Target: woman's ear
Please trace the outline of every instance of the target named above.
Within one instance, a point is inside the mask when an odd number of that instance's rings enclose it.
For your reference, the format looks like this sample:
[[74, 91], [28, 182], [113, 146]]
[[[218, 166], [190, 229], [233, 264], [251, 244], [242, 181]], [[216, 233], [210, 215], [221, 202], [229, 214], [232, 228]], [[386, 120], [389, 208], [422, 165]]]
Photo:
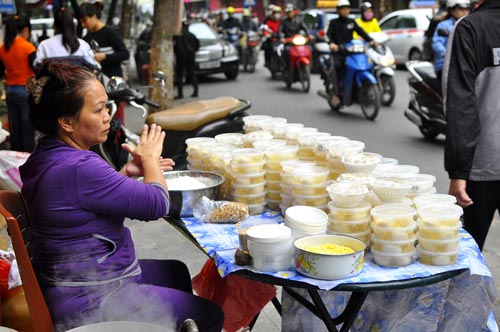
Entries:
[[61, 117], [58, 119], [58, 123], [61, 129], [65, 132], [70, 133], [74, 131], [74, 119], [71, 117]]

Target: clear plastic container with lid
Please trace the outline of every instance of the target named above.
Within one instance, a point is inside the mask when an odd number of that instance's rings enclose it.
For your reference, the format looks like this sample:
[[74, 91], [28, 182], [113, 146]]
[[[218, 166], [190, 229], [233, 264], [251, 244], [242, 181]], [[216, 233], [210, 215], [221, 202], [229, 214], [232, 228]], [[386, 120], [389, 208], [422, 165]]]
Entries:
[[419, 238], [418, 242], [421, 249], [426, 251], [440, 253], [454, 251], [458, 250], [459, 246], [459, 239], [457, 238], [446, 240], [432, 240], [423, 238]]
[[293, 185], [293, 189], [292, 190], [293, 194], [298, 195], [303, 195], [316, 196], [320, 195], [323, 196], [327, 194], [326, 189], [323, 185]]
[[343, 221], [354, 221], [366, 219], [370, 217], [371, 204], [368, 202], [363, 200], [357, 205], [353, 207], [347, 208], [340, 207], [336, 206], [333, 202], [328, 202], [328, 207], [330, 212], [329, 215], [332, 219]]
[[267, 115], [250, 115], [243, 118], [244, 125], [244, 129], [246, 133], [254, 131], [261, 130], [260, 124], [258, 124], [262, 121], [267, 120], [272, 118], [271, 116]]
[[381, 226], [376, 223], [372, 221], [371, 226], [372, 230], [376, 237], [382, 240], [391, 241], [398, 241], [411, 240], [415, 235], [416, 225], [415, 221], [406, 227], [397, 227], [399, 228]]
[[232, 164], [248, 164], [263, 163], [264, 161], [264, 153], [263, 151], [252, 148], [242, 148], [240, 149], [236, 149], [232, 151]]
[[292, 171], [292, 178], [293, 184], [302, 185], [320, 185], [328, 179], [329, 172], [328, 168], [317, 166], [303, 166], [296, 169]]
[[403, 228], [408, 226], [414, 224], [414, 217], [416, 214], [416, 210], [413, 208], [408, 206], [393, 204], [389, 204], [385, 205], [380, 205], [376, 207], [372, 208], [370, 213], [373, 219], [373, 224], [383, 227]]
[[357, 239], [363, 242], [366, 246], [366, 248], [369, 248], [371, 244], [370, 234], [370, 230], [355, 233], [343, 232], [333, 231], [329, 229], [328, 228], [327, 233], [327, 234], [331, 234], [342, 235], [352, 237]]
[[432, 175], [428, 174], [416, 174], [409, 177], [406, 177], [405, 180], [407, 181], [411, 184], [411, 188], [409, 193], [413, 194], [420, 193], [428, 191], [433, 187], [436, 180], [436, 177]]
[[301, 127], [303, 128], [297, 127], [291, 127], [286, 130], [286, 139], [289, 145], [298, 145], [298, 136], [303, 133], [314, 133], [318, 132], [318, 129], [313, 127]]
[[291, 160], [296, 160], [298, 156], [298, 152], [299, 148], [297, 146], [287, 145], [282, 145], [278, 146], [270, 146], [263, 150], [265, 154], [267, 160], [274, 162], [279, 162]]
[[416, 196], [413, 200], [415, 205], [417, 209], [424, 206], [424, 205], [431, 204], [448, 204], [452, 205], [456, 204], [457, 201], [455, 196], [450, 195], [446, 194], [424, 194], [422, 195]]
[[452, 227], [458, 224], [463, 213], [463, 209], [459, 205], [444, 204], [430, 204], [422, 206], [418, 209], [419, 221], [421, 226], [437, 227], [438, 226]]
[[189, 138], [185, 140], [185, 142], [187, 146], [186, 151], [191, 160], [196, 160], [194, 161], [202, 160], [200, 145], [206, 143], [213, 143], [215, 146], [216, 142], [213, 137], [195, 137], [193, 138]]
[[233, 195], [235, 201], [247, 204], [248, 205], [253, 205], [266, 203], [266, 196], [267, 192], [265, 191], [260, 193], [251, 195], [235, 194]]
[[245, 148], [253, 148], [253, 142], [260, 140], [270, 139], [274, 138], [272, 134], [266, 131], [258, 130], [259, 131], [254, 131], [243, 135], [242, 137], [243, 145]]
[[251, 174], [263, 172], [265, 171], [264, 166], [264, 161], [259, 162], [243, 164], [241, 163], [232, 163], [231, 166], [232, 172], [235, 174]]
[[453, 226], [437, 226], [433, 227], [425, 226], [419, 223], [418, 226], [418, 231], [417, 235], [419, 239], [422, 238], [432, 240], [448, 240], [457, 239], [459, 231], [461, 227], [461, 222], [457, 222], [457, 224]]
[[417, 247], [418, 254], [420, 262], [424, 264], [431, 265], [443, 266], [448, 265], [452, 265], [456, 263], [458, 256], [458, 250], [455, 250], [447, 252], [435, 252], [427, 251], [422, 249], [419, 244]]
[[374, 259], [375, 263], [382, 266], [391, 267], [400, 267], [410, 265], [414, 260], [416, 251], [415, 250], [411, 252], [405, 253], [385, 253], [381, 252], [371, 249]]
[[328, 229], [334, 232], [341, 232], [345, 234], [354, 233], [358, 233], [363, 232], [370, 231], [370, 225], [371, 219], [370, 217], [358, 220], [338, 220], [329, 218]]
[[282, 171], [281, 169], [282, 175], [288, 176], [291, 176], [293, 171], [298, 168], [308, 166], [315, 166], [315, 162], [310, 161], [294, 160], [289, 160], [285, 161], [280, 161], [281, 165]]
[[268, 180], [266, 186], [267, 190], [277, 191], [281, 191], [281, 182], [278, 180]]
[[272, 138], [274, 139], [265, 139], [253, 141], [252, 146], [253, 144], [253, 147], [260, 150], [264, 150], [271, 146], [281, 146], [286, 145], [286, 141], [281, 139], [276, 139]]
[[395, 254], [407, 253], [415, 251], [415, 243], [417, 239], [415, 235], [413, 238], [407, 240], [397, 241], [389, 241], [380, 239], [376, 236], [372, 236], [371, 239], [372, 249], [382, 253]]
[[[419, 167], [412, 165], [399, 165], [401, 164], [394, 165], [386, 164], [380, 169], [377, 168], [374, 173], [378, 177], [383, 177], [404, 178], [408, 178], [420, 173]], [[379, 169], [381, 173], [378, 173]]]
[[291, 128], [303, 128], [305, 124], [299, 123], [280, 123], [282, 124], [277, 124], [274, 126], [273, 135], [275, 138], [282, 139], [286, 139], [286, 130], [290, 129]]
[[274, 127], [279, 124], [283, 124], [287, 123], [287, 119], [282, 117], [271, 117], [270, 119], [266, 119], [259, 122], [260, 130], [262, 130], [267, 131], [271, 133], [274, 133]]
[[252, 257], [253, 265], [254, 268], [260, 271], [276, 271], [288, 269], [292, 265], [293, 248], [292, 233], [289, 227], [282, 225], [259, 225], [249, 228], [247, 231], [247, 241], [249, 252]]
[[237, 176], [231, 173], [231, 176], [233, 180], [233, 183], [240, 184], [253, 184], [260, 183], [265, 181], [265, 176], [266, 172], [260, 172], [262, 173], [246, 174], [237, 174]]
[[233, 184], [234, 189], [234, 193], [237, 195], [256, 195], [260, 194], [265, 193], [265, 189], [266, 183], [265, 181], [260, 183], [247, 185], [239, 184]]
[[293, 205], [303, 205], [317, 207], [321, 206], [325, 206], [329, 203], [329, 198], [327, 194], [323, 195], [317, 195], [313, 196], [309, 195], [301, 195], [293, 194], [292, 192], [293, 201]]
[[267, 189], [267, 193], [266, 198], [267, 201], [271, 200], [272, 201], [279, 201], [281, 198], [281, 193], [280, 191], [276, 191]]
[[222, 133], [224, 134], [219, 134], [214, 137], [215, 140], [219, 143], [224, 144], [228, 144], [233, 145], [238, 147], [242, 147], [243, 145], [242, 136], [244, 135], [241, 133]]
[[266, 170], [266, 174], [265, 176], [268, 181], [281, 181], [281, 172], [277, 171]]
[[331, 137], [331, 134], [326, 132], [316, 132], [312, 131], [314, 132], [303, 132], [299, 134], [298, 133], [297, 139], [299, 147], [302, 150], [310, 150], [310, 151], [314, 152], [315, 143], [316, 139], [321, 138]]
[[354, 154], [358, 154], [362, 153], [365, 147], [365, 145], [363, 142], [354, 140], [346, 140], [348, 141], [343, 141], [339, 144], [335, 144], [328, 147], [330, 156], [335, 157], [340, 157]]

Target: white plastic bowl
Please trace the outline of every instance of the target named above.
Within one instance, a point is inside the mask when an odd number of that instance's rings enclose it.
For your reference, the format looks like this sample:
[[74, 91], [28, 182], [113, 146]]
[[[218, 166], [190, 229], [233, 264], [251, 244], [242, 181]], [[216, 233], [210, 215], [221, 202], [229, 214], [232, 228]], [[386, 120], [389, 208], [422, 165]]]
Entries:
[[[364, 260], [364, 251], [366, 247], [363, 242], [351, 237], [338, 235], [328, 235], [305, 236], [294, 241], [295, 253], [294, 257], [295, 267], [299, 273], [313, 278], [329, 280], [341, 279], [355, 276], [361, 272]], [[318, 245], [325, 243], [331, 243], [349, 247], [354, 250], [354, 253], [341, 255], [312, 253], [303, 248]]]
[[373, 191], [381, 201], [386, 202], [400, 201], [406, 196], [411, 188], [411, 184], [406, 181], [402, 179], [394, 178], [379, 178], [373, 183], [372, 188]]
[[358, 205], [365, 197], [368, 192], [368, 188], [362, 184], [355, 184], [338, 182], [334, 182], [329, 185], [326, 189], [334, 205], [340, 207], [354, 207]]
[[381, 158], [375, 155], [363, 153], [364, 154], [358, 154], [346, 156], [343, 156], [341, 160], [344, 166], [348, 172], [359, 173], [370, 173], [375, 170], [375, 169], [380, 162]]

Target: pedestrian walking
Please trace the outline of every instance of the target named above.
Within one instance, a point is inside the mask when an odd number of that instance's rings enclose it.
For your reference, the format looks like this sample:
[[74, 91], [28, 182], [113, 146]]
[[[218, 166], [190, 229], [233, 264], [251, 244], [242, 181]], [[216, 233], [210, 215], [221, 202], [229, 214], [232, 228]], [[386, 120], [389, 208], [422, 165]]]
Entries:
[[36, 49], [34, 45], [29, 42], [31, 31], [31, 26], [29, 17], [22, 15], [14, 15], [7, 18], [5, 25], [5, 33], [4, 44], [0, 46], [0, 78], [6, 75], [6, 98], [10, 135], [10, 149], [16, 151], [31, 152], [35, 146], [35, 132], [29, 120], [29, 116], [28, 93], [25, 86], [27, 79], [34, 74], [33, 67], [33, 61], [36, 55]]
[[456, 196], [458, 204], [464, 207], [464, 227], [474, 238], [482, 251], [495, 211], [500, 211], [500, 96], [498, 89], [500, 78], [500, 8], [500, 1], [492, 0], [485, 0], [476, 11], [457, 22], [451, 35], [443, 73], [443, 95], [445, 99], [445, 105], [447, 128], [445, 150], [445, 167], [451, 180], [449, 190], [450, 194]]
[[181, 35], [174, 37], [174, 50], [176, 61], [176, 79], [175, 79], [178, 91], [177, 99], [183, 98], [183, 85], [185, 76], [190, 80], [193, 86], [193, 92], [191, 97], [198, 97], [198, 81], [195, 72], [195, 59], [196, 51], [199, 49], [200, 45], [199, 41], [195, 35], [189, 31], [189, 22], [183, 21]]

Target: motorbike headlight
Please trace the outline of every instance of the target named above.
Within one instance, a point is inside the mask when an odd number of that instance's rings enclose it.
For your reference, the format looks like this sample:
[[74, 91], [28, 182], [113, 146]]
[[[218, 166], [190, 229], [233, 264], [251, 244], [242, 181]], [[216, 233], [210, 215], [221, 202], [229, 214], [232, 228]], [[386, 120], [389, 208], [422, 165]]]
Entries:
[[126, 81], [121, 77], [117, 76], [112, 76], [109, 81], [107, 85], [106, 90], [108, 92], [113, 92], [121, 90], [128, 88], [128, 85]]
[[387, 67], [393, 65], [394, 63], [395, 62], [393, 57], [390, 57], [384, 56], [380, 58], [380, 64], [385, 67]]
[[301, 46], [306, 44], [307, 43], [307, 39], [303, 36], [295, 36], [294, 38], [293, 36], [292, 42], [294, 45]]
[[363, 44], [353, 44], [347, 47], [347, 51], [351, 53], [364, 53], [365, 51], [365, 45]]

